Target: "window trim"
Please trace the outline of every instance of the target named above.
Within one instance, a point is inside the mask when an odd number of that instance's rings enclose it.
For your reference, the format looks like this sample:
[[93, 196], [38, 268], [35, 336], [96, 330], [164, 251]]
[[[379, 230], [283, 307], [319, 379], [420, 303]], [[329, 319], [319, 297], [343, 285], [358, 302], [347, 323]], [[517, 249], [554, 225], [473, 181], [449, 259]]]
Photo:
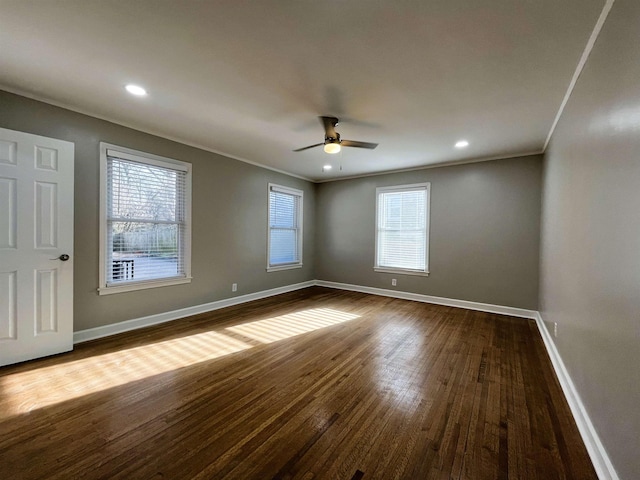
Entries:
[[[431, 182], [424, 182], [422, 183], [410, 184], [380, 187], [376, 187], [375, 230], [375, 236], [374, 271], [384, 273], [388, 273], [420, 276], [429, 276], [429, 256], [430, 234], [430, 212], [431, 202], [430, 198]], [[425, 269], [421, 270], [382, 266], [378, 265], [379, 235], [379, 220], [380, 194], [383, 193], [407, 191], [415, 191], [424, 189], [426, 206], [425, 211]]]
[[[192, 279], [191, 272], [191, 219], [192, 197], [192, 165], [189, 163], [103, 142], [99, 143], [100, 156], [100, 182], [99, 221], [99, 286], [97, 290], [99, 295], [112, 294], [166, 286], [190, 283]], [[131, 160], [151, 165], [179, 170], [186, 172], [185, 184], [184, 227], [184, 246], [183, 257], [185, 276], [164, 278], [131, 282], [120, 285], [107, 285], [107, 274], [106, 263], [108, 242], [107, 237], [107, 207], [108, 203], [107, 172], [107, 161], [108, 151], [116, 151], [118, 156], [124, 160]]]
[[[279, 271], [302, 268], [303, 264], [303, 229], [304, 191], [272, 183], [268, 183], [267, 196], [267, 249], [266, 260], [267, 266], [265, 271], [269, 272]], [[273, 191], [280, 192], [300, 197], [298, 216], [299, 232], [297, 240], [299, 255], [299, 261], [294, 263], [271, 265], [270, 261], [271, 243], [271, 226], [270, 222], [271, 200], [270, 193]]]

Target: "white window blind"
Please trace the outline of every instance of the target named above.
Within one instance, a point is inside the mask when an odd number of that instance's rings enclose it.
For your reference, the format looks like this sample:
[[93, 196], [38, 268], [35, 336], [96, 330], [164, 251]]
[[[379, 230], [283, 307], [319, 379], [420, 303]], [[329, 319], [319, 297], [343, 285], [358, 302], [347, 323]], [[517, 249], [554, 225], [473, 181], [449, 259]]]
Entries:
[[268, 269], [274, 269], [298, 266], [302, 264], [302, 210], [303, 192], [301, 191], [275, 185], [269, 185], [269, 224]]
[[428, 184], [417, 184], [404, 186], [377, 188], [377, 197], [376, 269], [402, 270], [412, 272], [427, 273], [428, 247]]
[[170, 163], [151, 158], [145, 158], [113, 150], [107, 150], [106, 161], [106, 230], [105, 280], [106, 287], [141, 282], [185, 278], [188, 271], [188, 214], [187, 181], [190, 170], [183, 162]]

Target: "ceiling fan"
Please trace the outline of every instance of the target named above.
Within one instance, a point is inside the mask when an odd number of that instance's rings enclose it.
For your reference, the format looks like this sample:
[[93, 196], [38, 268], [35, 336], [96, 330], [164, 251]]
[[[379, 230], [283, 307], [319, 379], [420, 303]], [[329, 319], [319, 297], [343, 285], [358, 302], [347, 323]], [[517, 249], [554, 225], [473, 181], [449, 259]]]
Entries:
[[339, 133], [335, 131], [335, 127], [339, 124], [339, 118], [333, 117], [321, 116], [320, 118], [325, 130], [325, 138], [324, 142], [293, 150], [294, 152], [298, 152], [324, 145], [324, 151], [327, 153], [334, 154], [339, 152], [342, 146], [349, 147], [353, 147], [371, 149], [375, 149], [378, 145], [377, 143], [373, 143], [349, 140], [342, 140]]

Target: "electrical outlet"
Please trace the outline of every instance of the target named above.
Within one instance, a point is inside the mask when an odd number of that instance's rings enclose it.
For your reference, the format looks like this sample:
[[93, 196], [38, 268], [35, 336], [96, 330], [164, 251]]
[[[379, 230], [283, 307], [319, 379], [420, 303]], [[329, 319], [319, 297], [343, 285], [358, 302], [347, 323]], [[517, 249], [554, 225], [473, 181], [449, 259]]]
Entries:
[[392, 279], [391, 282], [392, 286], [397, 286], [397, 281], [396, 279]]
[[554, 322], [554, 337], [557, 338], [558, 334], [558, 323], [556, 322]]
[[232, 286], [232, 292], [236, 292], [237, 290], [237, 283], [233, 283]]

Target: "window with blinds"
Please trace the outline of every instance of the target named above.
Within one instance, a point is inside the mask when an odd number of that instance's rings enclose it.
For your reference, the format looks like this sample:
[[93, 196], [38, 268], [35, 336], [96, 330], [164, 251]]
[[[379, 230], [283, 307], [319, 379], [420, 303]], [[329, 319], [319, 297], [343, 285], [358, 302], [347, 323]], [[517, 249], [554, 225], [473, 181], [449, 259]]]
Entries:
[[379, 271], [387, 271], [420, 274], [428, 274], [428, 237], [429, 215], [429, 183], [379, 188], [376, 191], [377, 199], [376, 242], [376, 260], [374, 268]]
[[302, 266], [302, 216], [303, 192], [295, 189], [269, 184], [268, 215], [269, 230], [268, 237], [268, 261], [267, 270], [270, 271], [291, 268], [296, 268]]
[[182, 283], [190, 278], [190, 195], [191, 171], [190, 164], [139, 152], [133, 153], [129, 150], [108, 148], [104, 153], [103, 176], [103, 232], [104, 252], [102, 256], [103, 278], [101, 289], [107, 290], [123, 286], [128, 290], [161, 284]]

